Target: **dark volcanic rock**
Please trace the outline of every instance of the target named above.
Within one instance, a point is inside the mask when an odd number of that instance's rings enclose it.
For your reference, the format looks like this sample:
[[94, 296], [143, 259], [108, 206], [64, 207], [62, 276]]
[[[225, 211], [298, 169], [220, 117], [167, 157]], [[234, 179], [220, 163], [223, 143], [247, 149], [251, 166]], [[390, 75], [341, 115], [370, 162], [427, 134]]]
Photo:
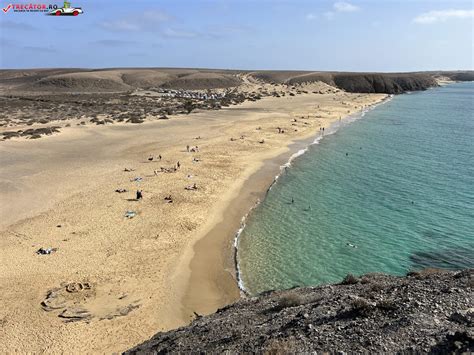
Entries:
[[392, 353], [458, 353], [474, 351], [473, 308], [474, 270], [446, 271], [428, 269], [421, 272], [414, 272], [405, 277], [396, 277], [379, 274], [366, 275], [359, 278], [350, 277], [351, 281], [341, 284], [272, 292], [253, 298], [246, 298], [209, 316], [199, 317], [189, 326], [165, 333], [159, 333], [148, 341], [128, 351], [129, 354], [142, 353], [266, 353], [337, 352]]
[[[349, 92], [360, 93], [375, 93], [398, 94], [408, 91], [413, 91], [424, 90], [438, 85], [434, 77], [434, 73], [355, 73], [333, 72], [272, 72], [268, 71], [266, 72], [258, 72], [251, 74], [256, 78], [268, 82], [273, 82], [284, 83], [291, 85], [320, 81], [339, 88]], [[469, 73], [461, 72], [456, 72], [457, 76], [468, 77]], [[443, 75], [445, 72], [440, 72], [435, 75]]]
[[448, 74], [448, 78], [449, 76], [452, 80], [459, 81], [474, 81], [474, 72], [472, 71], [468, 71], [470, 72], [457, 72]]
[[426, 90], [430, 87], [437, 86], [435, 79], [429, 75], [425, 74], [368, 74], [351, 73], [347, 74], [334, 74], [334, 81], [337, 87], [349, 92], [368, 93], [376, 93], [399, 94], [408, 91]]

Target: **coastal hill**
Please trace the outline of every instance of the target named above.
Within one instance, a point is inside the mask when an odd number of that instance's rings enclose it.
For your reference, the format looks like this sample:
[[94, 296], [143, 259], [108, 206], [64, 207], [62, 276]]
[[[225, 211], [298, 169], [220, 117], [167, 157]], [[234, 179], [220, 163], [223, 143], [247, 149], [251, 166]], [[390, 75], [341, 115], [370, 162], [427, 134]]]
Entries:
[[244, 298], [234, 304], [221, 309], [212, 315], [197, 318], [191, 325], [165, 333], [158, 333], [148, 341], [128, 351], [127, 354], [177, 352], [184, 353], [258, 353], [279, 354], [321, 351], [335, 353], [341, 352], [400, 353], [460, 353], [474, 351], [474, 291], [474, 270], [446, 271], [427, 269], [423, 271], [409, 273], [407, 277], [397, 277], [380, 274], [369, 274], [359, 278], [349, 275], [340, 284], [269, 292], [258, 297]]
[[72, 92], [76, 93], [101, 92], [128, 92], [138, 89], [162, 88], [188, 90], [199, 90], [235, 88], [247, 81], [293, 86], [317, 82], [321, 82], [349, 92], [398, 94], [408, 91], [424, 90], [437, 85], [437, 79], [460, 81], [474, 80], [474, 71], [452, 72], [391, 73], [354, 73], [332, 72], [290, 71], [248, 71], [226, 70], [195, 69], [149, 68], [115, 68], [113, 69], [42, 69], [20, 70], [0, 70], [0, 90], [9, 93], [29, 93], [46, 92], [65, 93]]

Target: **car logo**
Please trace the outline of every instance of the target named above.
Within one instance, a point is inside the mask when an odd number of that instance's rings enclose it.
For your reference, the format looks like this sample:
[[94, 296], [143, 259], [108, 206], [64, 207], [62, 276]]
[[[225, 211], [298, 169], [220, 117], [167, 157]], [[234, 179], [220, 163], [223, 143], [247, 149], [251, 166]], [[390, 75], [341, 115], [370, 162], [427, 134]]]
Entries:
[[83, 10], [79, 7], [75, 7], [71, 6], [71, 3], [67, 1], [64, 1], [64, 6], [60, 8], [56, 8], [48, 12], [48, 15], [57, 16], [78, 16], [79, 14], [83, 14]]

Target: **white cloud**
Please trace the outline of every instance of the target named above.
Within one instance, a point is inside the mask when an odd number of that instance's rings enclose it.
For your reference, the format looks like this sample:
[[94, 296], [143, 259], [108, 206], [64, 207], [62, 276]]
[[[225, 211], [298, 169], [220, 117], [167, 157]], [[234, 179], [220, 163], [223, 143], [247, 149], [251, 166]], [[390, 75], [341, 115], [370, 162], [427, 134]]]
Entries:
[[414, 18], [413, 22], [421, 24], [431, 24], [439, 22], [444, 22], [453, 19], [459, 19], [474, 18], [474, 10], [458, 10], [448, 9], [450, 10], [431, 11], [421, 14]]
[[159, 26], [172, 19], [166, 14], [158, 10], [150, 10], [140, 14], [136, 14], [125, 18], [110, 21], [106, 21], [100, 24], [102, 28], [113, 31], [130, 31], [153, 30]]
[[[143, 32], [152, 32], [162, 37], [177, 39], [191, 39], [199, 37], [211, 37], [212, 34], [202, 33], [195, 31], [183, 29], [178, 29], [169, 26], [177, 23], [174, 18], [164, 12], [157, 10], [149, 11], [133, 14], [120, 19], [101, 22], [100, 26], [105, 29], [110, 31], [129, 32], [134, 32], [138, 33]], [[107, 41], [102, 44], [110, 46], [117, 45], [117, 43], [109, 41]]]
[[36, 28], [27, 23], [22, 23], [6, 20], [1, 22], [0, 26], [2, 29], [6, 29], [16, 31], [32, 31], [36, 30]]
[[[351, 4], [347, 2], [339, 1], [341, 2], [335, 2], [332, 7], [332, 9], [323, 13], [322, 12], [322, 16], [328, 20], [330, 20], [334, 19], [337, 13], [344, 12], [354, 12], [359, 10], [359, 7]], [[306, 16], [306, 20], [310, 21], [314, 20], [318, 18], [318, 15], [317, 15], [313, 13], [308, 13]]]
[[154, 11], [148, 11], [143, 14], [143, 18], [149, 21], [160, 22], [164, 22], [168, 21], [172, 19], [170, 16], [165, 13], [161, 11], [156, 10]]
[[166, 28], [163, 32], [162, 34], [166, 37], [175, 38], [179, 38], [188, 39], [195, 38], [199, 36], [199, 33], [189, 31], [172, 29], [173, 28]]
[[338, 12], [353, 12], [359, 10], [359, 7], [358, 7], [347, 2], [335, 2], [333, 6], [334, 10]]
[[207, 26], [201, 33], [205, 35], [210, 38], [223, 38], [223, 37], [255, 34], [256, 30], [255, 28], [245, 25], [223, 25], [225, 26], [220, 25], [216, 26], [215, 24], [211, 26]]
[[35, 53], [56, 53], [57, 51], [56, 49], [51, 47], [52, 46], [47, 47], [33, 46], [26, 46], [21, 48], [24, 50], [29, 51]]
[[101, 23], [101, 26], [105, 29], [113, 31], [136, 31], [140, 30], [141, 27], [137, 24], [132, 21], [128, 20], [118, 20], [114, 21], [108, 21]]
[[323, 14], [326, 19], [328, 20], [332, 20], [334, 18], [335, 14], [335, 13], [331, 11], [328, 11]]
[[101, 40], [94, 41], [89, 43], [105, 47], [121, 47], [128, 46], [136, 44], [135, 42], [131, 41], [112, 39], [103, 39]]

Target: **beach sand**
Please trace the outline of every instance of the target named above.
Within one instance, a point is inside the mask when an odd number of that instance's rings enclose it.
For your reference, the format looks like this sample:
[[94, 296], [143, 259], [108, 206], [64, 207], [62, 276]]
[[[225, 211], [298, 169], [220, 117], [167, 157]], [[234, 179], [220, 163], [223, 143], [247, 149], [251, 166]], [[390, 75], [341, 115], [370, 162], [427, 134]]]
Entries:
[[[116, 352], [125, 350], [147, 339], [157, 332], [188, 324], [195, 314], [207, 314], [239, 298], [239, 291], [235, 281], [232, 242], [242, 218], [263, 194], [282, 164], [298, 146], [295, 142], [304, 142], [338, 119], [382, 100], [387, 95], [351, 94], [339, 92], [327, 94], [305, 94], [281, 97], [268, 97], [256, 102], [249, 102], [217, 111], [204, 111], [157, 122], [148, 122], [138, 125], [85, 126], [65, 128], [60, 134], [35, 140], [15, 140], [0, 142], [0, 229], [1, 262], [0, 267], [1, 308], [0, 313], [0, 352]], [[179, 160], [181, 167], [177, 172], [153, 174], [154, 170], [175, 165]], [[35, 255], [40, 247], [58, 249], [50, 255]], [[136, 189], [143, 190], [143, 200], [134, 201]], [[148, 156], [161, 154], [162, 161], [148, 161]], [[187, 153], [186, 145], [199, 147], [199, 152]], [[134, 219], [123, 217], [128, 210], [136, 212]], [[184, 188], [195, 183], [199, 189], [190, 191]], [[164, 200], [168, 194], [173, 197], [172, 204]], [[114, 192], [120, 188], [128, 189], [126, 193]], [[142, 182], [130, 181], [141, 176]], [[285, 133], [278, 133], [279, 126]], [[125, 168], [135, 169], [126, 173]]]

